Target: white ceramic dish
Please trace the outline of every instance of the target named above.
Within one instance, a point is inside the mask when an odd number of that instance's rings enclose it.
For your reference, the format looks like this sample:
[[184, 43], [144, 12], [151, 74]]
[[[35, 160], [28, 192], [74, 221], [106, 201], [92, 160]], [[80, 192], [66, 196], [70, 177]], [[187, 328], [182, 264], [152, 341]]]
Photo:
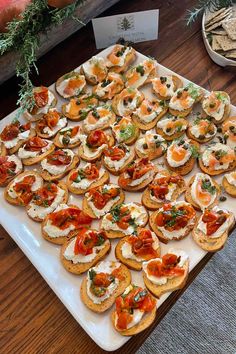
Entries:
[[[129, 338], [120, 336], [113, 328], [110, 321], [110, 310], [103, 314], [96, 314], [87, 309], [81, 301], [79, 293], [82, 276], [73, 275], [67, 272], [60, 263], [59, 256], [60, 247], [52, 244], [48, 242], [41, 237], [40, 224], [34, 222], [28, 218], [23, 208], [11, 206], [3, 199], [3, 188], [0, 192], [1, 207], [0, 212], [0, 222], [36, 268], [44, 278], [55, 293], [82, 327], [97, 344], [102, 348], [108, 351], [116, 350], [122, 346]], [[172, 241], [167, 245], [161, 244], [162, 253], [173, 247], [181, 248], [188, 252], [190, 259], [190, 271], [194, 268], [201, 259], [205, 256], [206, 252], [201, 249], [197, 246], [190, 236], [178, 242]], [[143, 281], [141, 272], [132, 271], [132, 279], [134, 283], [143, 286]], [[126, 192], [126, 201], [140, 201], [141, 193], [130, 193]], [[235, 208], [233, 198], [228, 197], [227, 202], [222, 203], [222, 207], [226, 207], [234, 212]], [[3, 126], [14, 118], [16, 112], [13, 112], [0, 122], [0, 130], [2, 130]], [[159, 64], [159, 75], [169, 75], [176, 74], [164, 67]], [[69, 201], [73, 204], [81, 205], [82, 197], [71, 195]], [[112, 241], [112, 251], [106, 259], [115, 259], [114, 252], [114, 247], [117, 241]], [[166, 300], [170, 293], [162, 296], [158, 303], [158, 307]], [[149, 85], [142, 90], [148, 96], [152, 95]], [[143, 61], [146, 57], [138, 52], [137, 62]], [[108, 48], [100, 53], [104, 58], [112, 48]], [[198, 171], [196, 166], [193, 172], [186, 177], [187, 180]], [[153, 160], [161, 167], [161, 159]], [[57, 95], [59, 107], [63, 100]], [[236, 115], [236, 107], [232, 107], [232, 114]], [[182, 77], [184, 85], [190, 82]], [[111, 181], [115, 182], [118, 178], [111, 176]], [[51, 85], [51, 89], [55, 92], [54, 85]], [[219, 182], [222, 176], [215, 179]], [[94, 222], [93, 226], [97, 226], [99, 224]], [[68, 125], [74, 125], [70, 121]]]

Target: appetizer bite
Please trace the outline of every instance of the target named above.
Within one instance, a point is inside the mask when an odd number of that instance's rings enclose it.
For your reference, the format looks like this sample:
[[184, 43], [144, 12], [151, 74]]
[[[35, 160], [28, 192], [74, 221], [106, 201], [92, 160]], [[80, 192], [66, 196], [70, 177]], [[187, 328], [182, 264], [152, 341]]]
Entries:
[[72, 149], [80, 145], [81, 141], [80, 140], [81, 131], [81, 127], [77, 125], [78, 126], [68, 127], [64, 128], [59, 131], [53, 141], [56, 147], [61, 148], [70, 148]]
[[156, 60], [151, 59], [147, 59], [142, 62], [128, 70], [125, 74], [126, 83], [125, 84], [126, 87], [134, 88], [138, 88], [150, 82], [153, 78], [157, 76], [157, 64]]
[[4, 144], [0, 142], [0, 156], [6, 156], [7, 154], [7, 150]]
[[189, 270], [189, 258], [187, 254], [182, 250], [171, 248], [166, 254], [159, 258], [153, 259], [147, 262], [143, 262], [143, 273], [144, 283], [148, 290], [154, 295], [159, 298], [165, 293], [170, 291], [174, 291], [180, 289], [184, 287], [188, 276]]
[[98, 219], [107, 213], [114, 207], [118, 204], [122, 203], [124, 201], [125, 197], [124, 193], [121, 188], [117, 185], [113, 184], [105, 184], [96, 188], [89, 189], [89, 190], [85, 195], [82, 204], [83, 211], [87, 214], [94, 219]]
[[144, 95], [137, 89], [127, 88], [125, 88], [118, 94], [113, 98], [112, 103], [112, 107], [114, 111], [117, 115], [122, 117], [131, 115], [141, 104], [144, 99]]
[[27, 215], [32, 219], [37, 222], [42, 222], [46, 216], [55, 210], [60, 204], [67, 203], [68, 199], [68, 191], [65, 183], [61, 182], [46, 182], [43, 186], [35, 191], [32, 198], [30, 202], [26, 207]]
[[133, 161], [118, 178], [118, 183], [121, 188], [128, 191], [139, 191], [144, 189], [153, 179], [155, 174], [156, 174], [157, 170], [156, 166], [147, 158], [146, 157]]
[[186, 187], [185, 182], [182, 176], [175, 173], [170, 174], [170, 172], [166, 170], [160, 170], [156, 175], [153, 181], [148, 185], [147, 189], [143, 192], [142, 199], [142, 203], [147, 209], [152, 210], [156, 210], [160, 208], [163, 204], [176, 201], [179, 196], [185, 191]]
[[224, 245], [227, 240], [229, 232], [233, 227], [235, 223], [235, 218], [233, 213], [215, 206], [213, 209], [206, 209], [197, 221], [192, 233], [193, 238], [196, 243], [204, 250], [208, 252], [214, 252], [222, 249]]
[[216, 143], [214, 144], [209, 146], [204, 150], [199, 159], [199, 165], [202, 171], [210, 175], [218, 175], [223, 173], [229, 171], [233, 170], [236, 166], [236, 158], [235, 151], [228, 146], [224, 144], [220, 143]]
[[43, 115], [42, 119], [39, 120], [36, 125], [36, 130], [37, 134], [39, 137], [47, 139], [53, 137], [57, 134], [57, 132], [63, 128], [67, 125], [67, 119], [60, 114], [55, 108], [51, 109], [47, 112], [47, 113]]
[[151, 80], [152, 84], [152, 88], [155, 95], [156, 94], [159, 99], [164, 100], [170, 100], [177, 90], [183, 86], [182, 80], [178, 77], [174, 75], [170, 75], [168, 76], [162, 76]]
[[79, 160], [78, 156], [76, 156], [72, 150], [68, 149], [59, 149], [54, 151], [41, 161], [41, 166], [42, 168], [41, 175], [45, 181], [51, 181], [63, 178], [70, 171], [75, 168], [79, 164]]
[[186, 133], [189, 138], [194, 140], [200, 143], [205, 143], [213, 139], [217, 132], [217, 128], [216, 127], [212, 121], [208, 119], [202, 119], [204, 118], [198, 116], [197, 118], [193, 120], [194, 121], [190, 123]]
[[95, 56], [91, 58], [83, 64], [81, 66], [81, 71], [84, 75], [86, 79], [91, 85], [95, 85], [102, 81], [106, 78], [108, 70], [107, 69], [104, 58]]
[[183, 176], [191, 172], [194, 166], [196, 158], [199, 156], [199, 144], [193, 140], [187, 139], [183, 139], [179, 140], [174, 140], [171, 144], [167, 149], [167, 152], [165, 158], [168, 169], [179, 174]]
[[193, 207], [197, 210], [203, 210], [206, 208], [212, 207], [217, 204], [220, 194], [221, 190], [219, 185], [212, 178], [206, 174], [200, 173], [196, 173], [190, 180], [188, 184], [185, 196], [186, 201], [192, 204]]
[[70, 272], [75, 274], [79, 274], [83, 273], [87, 271], [97, 263], [103, 259], [110, 251], [111, 245], [104, 232], [91, 229], [87, 229], [83, 228], [77, 232], [77, 233], [74, 237], [63, 244], [60, 255], [61, 261], [66, 270]]
[[222, 181], [222, 185], [224, 189], [230, 196], [235, 197], [236, 197], [236, 171], [232, 171], [232, 172], [225, 174]]
[[110, 69], [108, 70], [113, 71], [119, 73], [126, 71], [130, 64], [134, 61], [136, 57], [136, 53], [135, 51], [132, 47], [128, 46], [124, 46], [119, 44], [116, 44], [113, 48], [111, 52], [107, 55], [106, 66]]
[[35, 136], [26, 141], [26, 142], [23, 146], [19, 148], [18, 152], [18, 156], [22, 161], [23, 165], [27, 165], [27, 166], [36, 164], [42, 160], [54, 151], [55, 147], [52, 141], [40, 138], [41, 137]]
[[101, 130], [94, 130], [88, 134], [88, 136], [84, 135], [80, 135], [81, 144], [78, 151], [78, 155], [84, 160], [89, 162], [93, 162], [101, 158], [103, 151], [114, 144], [114, 140], [113, 136], [107, 134]]
[[150, 326], [154, 322], [156, 315], [156, 300], [152, 296], [147, 290], [132, 284], [126, 288], [122, 295], [118, 297], [115, 302], [116, 306], [115, 310], [112, 313], [112, 323], [114, 327], [121, 335], [128, 336], [134, 335], [144, 330]]
[[85, 76], [80, 74], [80, 73], [73, 71], [72, 71], [68, 73], [59, 78], [56, 82], [55, 87], [58, 94], [62, 97], [68, 99], [81, 94], [84, 93], [85, 87], [86, 87], [86, 83]]
[[83, 228], [91, 226], [92, 219], [82, 211], [75, 205], [68, 205], [62, 203], [52, 212], [48, 214], [41, 224], [42, 235], [46, 240], [55, 244], [63, 245], [66, 241], [72, 237], [76, 236], [80, 229], [87, 230]]
[[164, 101], [154, 100], [150, 100], [146, 98], [142, 101], [142, 102], [140, 106], [134, 111], [132, 115], [132, 119], [139, 129], [145, 130], [149, 130], [155, 127], [160, 118], [162, 118], [166, 113], [168, 109], [167, 105], [165, 105]]
[[109, 72], [105, 79], [93, 88], [93, 93], [101, 100], [105, 101], [113, 99], [115, 95], [120, 93], [123, 89], [124, 88], [124, 84], [123, 77], [119, 74], [111, 72]]
[[203, 94], [201, 89], [198, 87], [190, 83], [185, 87], [177, 90], [174, 94], [170, 100], [169, 105], [169, 110], [172, 115], [176, 116], [180, 115], [183, 117], [187, 116], [192, 110], [195, 103], [199, 102], [201, 99]]
[[139, 136], [139, 129], [136, 125], [132, 120], [130, 116], [129, 116], [121, 118], [117, 118], [116, 122], [111, 126], [113, 134], [115, 138], [118, 143], [124, 143], [128, 145], [132, 145], [137, 139]]
[[89, 111], [98, 105], [98, 100], [94, 95], [88, 94], [84, 94], [86, 95], [83, 95], [78, 98], [74, 98], [70, 99], [69, 103], [63, 104], [61, 109], [64, 116], [73, 121], [81, 121], [85, 119]]
[[111, 106], [107, 104], [106, 105], [94, 107], [88, 114], [83, 122], [83, 128], [84, 132], [88, 134], [90, 132], [97, 129], [106, 129], [108, 128], [115, 122], [116, 116], [112, 110]]
[[20, 174], [11, 181], [7, 186], [4, 192], [4, 196], [6, 201], [11, 204], [21, 206], [27, 206], [32, 199], [33, 195], [34, 192], [43, 186], [43, 180], [41, 176], [36, 172], [32, 170], [30, 171], [26, 171]]
[[170, 141], [180, 138], [185, 132], [188, 126], [188, 121], [185, 119], [177, 116], [173, 116], [169, 115], [165, 118], [164, 118], [157, 122], [156, 128], [156, 132], [164, 138], [165, 140]]
[[159, 135], [154, 133], [151, 133], [147, 131], [144, 135], [137, 140], [135, 144], [135, 151], [138, 157], [141, 158], [146, 157], [150, 160], [156, 159], [164, 154], [167, 148], [167, 144], [165, 140]]
[[196, 213], [192, 205], [186, 202], [182, 201], [175, 201], [175, 202], [164, 204], [163, 207], [151, 214], [150, 219], [150, 225], [151, 229], [155, 232], [161, 242], [166, 243], [172, 240], [180, 240], [187, 236], [193, 228], [196, 220]]
[[0, 144], [4, 146], [2, 146], [2, 152], [5, 149], [6, 154], [12, 154], [16, 153], [19, 149], [27, 140], [28, 139], [34, 136], [35, 136], [35, 130], [31, 127], [31, 123], [30, 122], [26, 124], [22, 124], [17, 120], [13, 120], [10, 124], [6, 125], [0, 134]]
[[73, 193], [78, 195], [85, 194], [88, 190], [92, 188], [96, 188], [104, 184], [109, 182], [110, 177], [108, 172], [102, 167], [101, 163], [87, 163], [83, 166], [71, 171], [67, 178], [67, 186], [69, 191]]
[[131, 202], [124, 204], [120, 204], [114, 207], [102, 218], [101, 227], [106, 233], [107, 238], [121, 238], [127, 235], [132, 235], [130, 234], [136, 233], [137, 227], [143, 227], [147, 224], [148, 220], [148, 213], [142, 205], [138, 203]]
[[222, 132], [227, 141], [227, 145], [233, 149], [236, 148], [236, 117], [228, 117], [230, 118], [226, 119], [222, 125]]
[[24, 113], [24, 117], [30, 121], [34, 122], [42, 118], [44, 114], [48, 112], [49, 109], [55, 107], [57, 103], [57, 100], [53, 92], [48, 89], [47, 87], [41, 86], [40, 87], [36, 87], [33, 89], [33, 93], [34, 105], [32, 109], [28, 110]]
[[153, 231], [152, 233], [149, 229], [141, 228], [137, 228], [136, 234], [132, 234], [121, 239], [117, 244], [115, 251], [116, 258], [124, 264], [129, 268], [135, 270], [142, 270], [142, 261], [147, 261], [151, 259], [156, 258], [160, 256], [160, 246], [159, 241], [157, 237]]
[[135, 154], [134, 150], [133, 150], [124, 144], [119, 144], [104, 150], [104, 152], [103, 163], [107, 170], [114, 175], [118, 175], [123, 172], [126, 167], [135, 159]]
[[86, 306], [91, 310], [98, 313], [102, 313], [108, 309], [114, 304], [115, 300], [126, 288], [130, 284], [131, 280], [131, 276], [130, 272], [127, 267], [122, 264], [118, 262], [110, 261], [102, 261], [95, 266], [89, 269], [87, 276], [83, 278], [80, 291], [81, 299]]
[[23, 168], [21, 160], [16, 156], [14, 155], [10, 155], [12, 156], [0, 156], [0, 187], [4, 187], [13, 179], [19, 174], [23, 171]]
[[203, 99], [202, 104], [202, 108], [205, 114], [213, 119], [214, 123], [218, 124], [224, 121], [229, 116], [230, 112], [230, 98], [228, 94], [226, 92], [222, 91], [212, 91], [212, 92], [206, 95]]

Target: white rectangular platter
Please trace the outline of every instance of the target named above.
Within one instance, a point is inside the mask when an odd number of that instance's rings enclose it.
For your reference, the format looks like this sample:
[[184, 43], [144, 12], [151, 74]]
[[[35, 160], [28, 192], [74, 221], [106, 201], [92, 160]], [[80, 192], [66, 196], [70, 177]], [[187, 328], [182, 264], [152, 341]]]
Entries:
[[[60, 262], [59, 255], [60, 247], [49, 243], [41, 237], [40, 225], [28, 218], [24, 208], [16, 207], [9, 204], [4, 200], [3, 195], [4, 190], [1, 188], [0, 195], [1, 204], [0, 213], [0, 222], [6, 230], [40, 273], [55, 293], [82, 327], [95, 342], [103, 349], [109, 351], [115, 350], [121, 347], [129, 338], [122, 336], [115, 331], [111, 325], [110, 316], [111, 311], [101, 314], [94, 313], [87, 308], [80, 299], [80, 287], [82, 276], [72, 275], [65, 270]], [[161, 244], [161, 250], [162, 254], [172, 247], [176, 247], [184, 250], [189, 254], [190, 262], [190, 270], [192, 270], [198, 263], [205, 256], [206, 252], [199, 248], [192, 239], [191, 235], [180, 241], [172, 241], [167, 245]], [[142, 276], [141, 272], [132, 271], [132, 281], [138, 285], [143, 285]], [[233, 198], [227, 197], [227, 202], [221, 203], [221, 207], [225, 207], [232, 211], [236, 211]], [[140, 202], [141, 193], [130, 193], [126, 192], [126, 201], [135, 201]], [[0, 130], [15, 117], [15, 112], [14, 111], [0, 122]], [[158, 75], [170, 75], [175, 73], [159, 64], [158, 71]], [[69, 202], [77, 205], [81, 207], [82, 197], [70, 195]], [[107, 259], [115, 261], [114, 248], [117, 242], [112, 240], [112, 250]], [[142, 91], [145, 95], [150, 97], [151, 93], [150, 85], [147, 85]], [[137, 52], [136, 64], [147, 58], [147, 57]], [[164, 168], [161, 158], [153, 161], [160, 169]], [[106, 57], [112, 47], [102, 50], [99, 56]], [[188, 181], [199, 169], [195, 166], [194, 170], [184, 179]], [[158, 307], [166, 300], [170, 293], [162, 296], [158, 303]], [[57, 107], [59, 108], [63, 100], [55, 93], [58, 99]], [[236, 107], [232, 106], [231, 111], [232, 115], [236, 115]], [[187, 79], [181, 78], [186, 86], [189, 82]], [[117, 177], [111, 177], [111, 182], [116, 182]], [[216, 177], [217, 182], [221, 182], [222, 177]], [[98, 222], [94, 222], [92, 227], [98, 227]], [[55, 92], [54, 83], [50, 88]], [[70, 121], [69, 126], [74, 125]], [[37, 169], [37, 165], [32, 167]]]

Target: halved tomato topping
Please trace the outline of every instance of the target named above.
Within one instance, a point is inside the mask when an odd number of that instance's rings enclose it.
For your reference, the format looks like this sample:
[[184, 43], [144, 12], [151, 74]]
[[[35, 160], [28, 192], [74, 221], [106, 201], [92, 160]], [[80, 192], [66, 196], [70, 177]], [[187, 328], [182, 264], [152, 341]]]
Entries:
[[109, 143], [106, 135], [102, 130], [95, 130], [91, 132], [90, 132], [87, 138], [87, 145], [92, 148], [96, 148], [101, 146], [101, 145]]
[[49, 111], [49, 112], [45, 114], [43, 118], [44, 118], [46, 123], [49, 128], [53, 128], [57, 125], [60, 118], [60, 116], [59, 112], [55, 111], [56, 110], [53, 110]]
[[0, 183], [2, 184], [6, 182], [9, 178], [14, 176], [15, 174], [16, 165], [15, 162], [11, 161], [8, 161], [8, 157], [4, 156], [0, 156]]
[[78, 234], [76, 240], [74, 251], [75, 254], [81, 254], [85, 256], [89, 254], [93, 253], [93, 248], [100, 245], [104, 243], [106, 238], [105, 233], [101, 231], [102, 232], [88, 231], [87, 229], [83, 228]]
[[154, 258], [157, 256], [157, 252], [154, 250], [152, 246], [154, 242], [151, 231], [148, 229], [140, 229], [137, 235], [138, 236], [134, 235], [129, 236], [127, 240], [132, 246], [132, 251], [135, 255], [144, 257], [148, 260], [149, 259]]
[[20, 124], [19, 121], [17, 121], [5, 126], [5, 127], [1, 133], [1, 135], [0, 136], [2, 141], [9, 141], [17, 137], [20, 131], [19, 128], [20, 128]]
[[89, 190], [89, 195], [90, 197], [91, 195], [94, 206], [98, 209], [103, 209], [108, 202], [109, 201], [119, 195], [120, 192], [118, 188], [113, 188], [104, 190], [102, 186], [101, 188], [98, 189], [94, 188]]
[[66, 154], [66, 152], [62, 150], [57, 150], [47, 157], [47, 162], [52, 165], [56, 166], [69, 165], [71, 162], [71, 156]]
[[45, 106], [48, 102], [48, 89], [46, 87], [42, 86], [41, 85], [40, 90], [35, 91], [34, 94], [35, 105], [39, 108], [41, 108]]
[[202, 221], [205, 223], [206, 223], [207, 236], [209, 236], [215, 233], [226, 220], [227, 220], [228, 214], [223, 211], [220, 211], [216, 212], [206, 209], [202, 217]]
[[19, 200], [23, 202], [23, 204], [28, 204], [31, 200], [33, 196], [32, 187], [36, 180], [36, 178], [34, 175], [24, 176], [23, 180], [15, 184], [14, 187], [13, 187], [18, 196], [17, 197]]
[[125, 152], [122, 148], [116, 146], [109, 148], [104, 151], [104, 155], [108, 157], [113, 161], [118, 161], [122, 159], [125, 156]]
[[33, 203], [39, 206], [47, 207], [51, 205], [55, 199], [57, 194], [58, 188], [56, 184], [48, 182], [41, 188], [36, 191], [33, 196]]
[[152, 170], [153, 168], [153, 164], [147, 159], [149, 158], [143, 158], [133, 164], [132, 166], [127, 168], [126, 171], [130, 177], [130, 179], [135, 180], [140, 178], [148, 172]]
[[188, 225], [189, 220], [195, 217], [196, 213], [192, 206], [190, 205], [181, 205], [177, 206], [169, 204], [164, 204], [163, 206], [163, 210], [158, 212], [158, 213], [156, 217], [156, 225], [160, 227], [165, 227], [166, 230], [170, 231], [179, 230], [184, 227]]
[[93, 180], [98, 178], [99, 176], [99, 170], [95, 164], [90, 164], [92, 165], [89, 165], [84, 169], [85, 177], [90, 180]]
[[28, 151], [40, 151], [49, 144], [48, 143], [48, 142], [44, 140], [39, 137], [36, 136], [29, 139], [24, 146], [24, 149]]
[[162, 261], [160, 260], [153, 260], [148, 263], [147, 267], [147, 271], [149, 275], [152, 275], [157, 277], [170, 276], [179, 276], [183, 275], [185, 271], [184, 268], [178, 266], [178, 264], [180, 260], [176, 255], [172, 254], [167, 254], [162, 257]]

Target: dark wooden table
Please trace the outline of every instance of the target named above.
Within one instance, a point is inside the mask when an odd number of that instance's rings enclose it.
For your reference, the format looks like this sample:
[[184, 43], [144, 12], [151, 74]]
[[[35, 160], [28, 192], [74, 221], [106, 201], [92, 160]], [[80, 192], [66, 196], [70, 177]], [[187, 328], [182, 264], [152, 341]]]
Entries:
[[[80, 354], [89, 353], [104, 353], [88, 336], [73, 318], [30, 262], [6, 232], [0, 226], [0, 271], [1, 275], [0, 288], [0, 352], [5, 354], [10, 353], [24, 354], [35, 353], [64, 353], [69, 354], [76, 353]], [[208, 89], [225, 90], [230, 94], [233, 103], [236, 104], [236, 90], [235, 73], [224, 70], [212, 62], [208, 56], [203, 44], [199, 22], [190, 28], [186, 28], [185, 20], [186, 9], [195, 5], [197, 1], [187, 0], [178, 1], [170, 0], [122, 0], [103, 14], [112, 15], [121, 13], [160, 8], [160, 25], [159, 40], [137, 44], [135, 48], [145, 54], [155, 57], [159, 62], [196, 83]], [[95, 46], [91, 23], [39, 60], [38, 64], [40, 75], [34, 77], [35, 85], [41, 84], [49, 85], [66, 72], [76, 67], [97, 52]], [[131, 339], [123, 348], [123, 353], [133, 353], [137, 350], [181, 294], [186, 288], [181, 291], [175, 292], [168, 299], [159, 309], [157, 319], [151, 328]], [[1, 86], [1, 100], [0, 119], [16, 108], [17, 92], [17, 78], [13, 78]], [[207, 255], [202, 261], [191, 273], [187, 285], [188, 286], [212, 256]]]

